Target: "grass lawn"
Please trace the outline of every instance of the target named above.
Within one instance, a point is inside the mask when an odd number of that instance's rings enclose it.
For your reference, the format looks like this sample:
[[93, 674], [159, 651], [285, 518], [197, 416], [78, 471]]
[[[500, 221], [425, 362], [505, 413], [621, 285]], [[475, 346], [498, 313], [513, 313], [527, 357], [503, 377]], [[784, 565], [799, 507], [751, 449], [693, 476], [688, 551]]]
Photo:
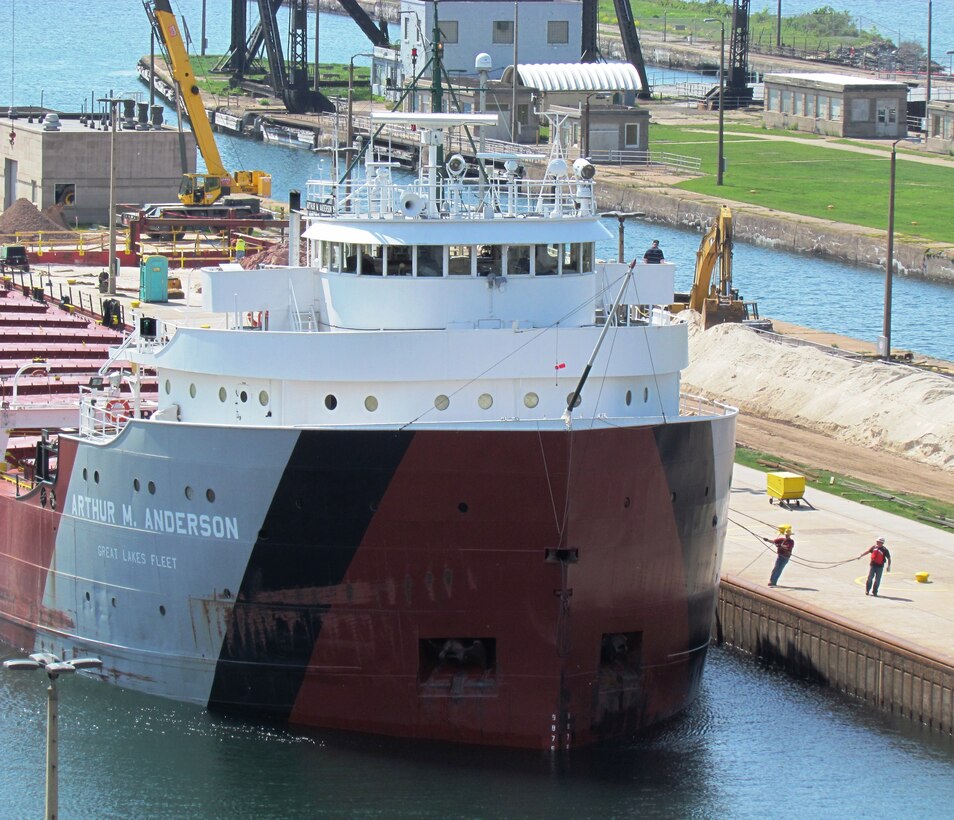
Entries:
[[806, 476], [806, 487], [829, 493], [900, 516], [925, 523], [946, 531], [954, 531], [954, 504], [905, 493], [895, 493], [851, 477], [798, 463], [783, 461], [775, 456], [739, 446], [736, 450], [736, 462], [764, 472], [791, 471]]
[[[723, 187], [716, 186], [717, 128], [713, 126], [676, 126], [652, 123], [649, 137], [652, 149], [701, 158], [704, 176], [680, 183], [675, 187], [736, 201], [751, 203], [778, 210], [878, 229], [886, 231], [890, 178], [888, 149], [875, 156], [823, 147], [814, 135], [775, 132], [798, 138], [794, 141], [761, 140], [758, 135], [774, 132], [730, 124], [726, 124], [725, 153], [727, 164]], [[954, 163], [947, 167], [905, 161], [906, 152], [899, 150], [896, 173], [895, 228], [896, 236], [950, 242], [954, 237], [954, 200], [949, 193], [954, 187]]]

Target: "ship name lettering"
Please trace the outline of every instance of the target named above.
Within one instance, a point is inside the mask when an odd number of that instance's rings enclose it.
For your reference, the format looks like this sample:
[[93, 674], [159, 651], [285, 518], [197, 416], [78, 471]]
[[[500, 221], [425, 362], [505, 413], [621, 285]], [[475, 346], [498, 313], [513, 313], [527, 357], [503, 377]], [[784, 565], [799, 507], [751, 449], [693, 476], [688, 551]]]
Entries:
[[156, 532], [234, 540], [239, 540], [238, 522], [236, 517], [178, 512], [166, 509], [146, 508], [145, 529]]
[[130, 551], [123, 549], [123, 560], [127, 562], [139, 564], [146, 564], [146, 557], [145, 553], [138, 551]]
[[73, 495], [71, 499], [71, 516], [106, 523], [115, 524], [115, 503], [108, 500], [79, 495]]
[[134, 522], [131, 505], [122, 504], [122, 508], [123, 526], [130, 527], [135, 527]]
[[98, 556], [103, 558], [118, 559], [118, 552], [117, 548], [103, 545], [98, 545]]
[[159, 568], [176, 569], [176, 558], [172, 556], [168, 556], [151, 554], [151, 565]]

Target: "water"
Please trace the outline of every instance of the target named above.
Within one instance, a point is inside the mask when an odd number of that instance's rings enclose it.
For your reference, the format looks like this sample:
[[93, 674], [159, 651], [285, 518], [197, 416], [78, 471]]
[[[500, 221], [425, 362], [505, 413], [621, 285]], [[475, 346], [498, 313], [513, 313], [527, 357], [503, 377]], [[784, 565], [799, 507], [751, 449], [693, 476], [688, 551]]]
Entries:
[[[906, 0], [902, 2], [887, 2], [879, 0], [782, 0], [782, 17], [806, 13], [828, 6], [840, 12], [847, 11], [855, 18], [860, 18], [860, 24], [865, 30], [876, 31], [886, 38], [892, 39], [895, 43], [913, 41], [926, 47], [927, 33], [928, 0]], [[942, 65], [946, 60], [945, 51], [954, 50], [954, 0], [933, 0], [932, 13], [932, 58]], [[773, 15], [777, 13], [778, 7], [776, 0], [754, 0], [750, 5], [750, 12], [767, 11]]]
[[[111, 818], [221, 817], [616, 818], [644, 816], [680, 818], [884, 817], [935, 818], [954, 802], [954, 742], [869, 711], [859, 703], [757, 665], [749, 658], [718, 648], [712, 651], [701, 697], [686, 714], [621, 749], [576, 751], [567, 760], [536, 753], [460, 748], [263, 726], [209, 714], [199, 708], [141, 696], [78, 677], [60, 682], [61, 816]], [[40, 673], [0, 673], [0, 737], [0, 816], [37, 816], [44, 794], [45, 677]]]

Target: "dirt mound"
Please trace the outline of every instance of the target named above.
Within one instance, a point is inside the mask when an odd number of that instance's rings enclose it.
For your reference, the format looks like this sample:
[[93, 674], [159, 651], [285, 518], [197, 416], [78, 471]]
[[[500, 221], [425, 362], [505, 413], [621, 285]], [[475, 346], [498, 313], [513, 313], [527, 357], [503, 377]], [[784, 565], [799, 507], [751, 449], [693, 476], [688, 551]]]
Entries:
[[[281, 242], [269, 246], [253, 254], [248, 255], [241, 260], [242, 268], [249, 269], [264, 265], [288, 265], [288, 242]], [[306, 247], [303, 241], [300, 246], [299, 263], [304, 266], [307, 262]]]
[[59, 226], [64, 230], [71, 229], [63, 215], [64, 206], [60, 204], [53, 204], [42, 210], [41, 213], [45, 218]]
[[43, 213], [31, 202], [25, 198], [21, 198], [16, 201], [0, 215], [0, 234], [11, 235], [19, 232], [26, 233], [44, 231], [61, 231], [65, 228], [64, 224], [55, 221]]

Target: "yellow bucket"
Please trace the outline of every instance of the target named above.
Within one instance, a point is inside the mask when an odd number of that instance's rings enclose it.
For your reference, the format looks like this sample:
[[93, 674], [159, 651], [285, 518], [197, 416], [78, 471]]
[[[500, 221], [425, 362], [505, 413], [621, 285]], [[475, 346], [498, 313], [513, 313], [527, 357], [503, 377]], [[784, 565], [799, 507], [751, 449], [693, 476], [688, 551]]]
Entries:
[[918, 583], [927, 583], [929, 578], [929, 572], [919, 572], [914, 575]]

